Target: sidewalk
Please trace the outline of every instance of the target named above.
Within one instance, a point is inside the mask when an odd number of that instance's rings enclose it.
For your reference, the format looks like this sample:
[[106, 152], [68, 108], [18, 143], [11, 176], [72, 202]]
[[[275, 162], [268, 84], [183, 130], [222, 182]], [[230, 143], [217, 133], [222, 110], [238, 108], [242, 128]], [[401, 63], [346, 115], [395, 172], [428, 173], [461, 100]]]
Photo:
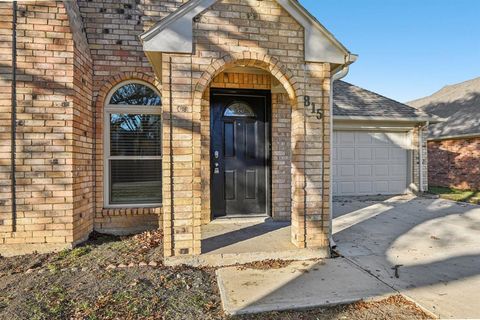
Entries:
[[217, 270], [217, 277], [224, 309], [226, 313], [233, 315], [271, 311], [309, 308], [348, 303], [368, 299], [379, 299], [397, 293], [389, 287], [345, 259], [339, 258], [316, 261], [296, 261], [283, 268], [262, 270], [254, 269], [247, 269], [240, 267], [230, 267]]

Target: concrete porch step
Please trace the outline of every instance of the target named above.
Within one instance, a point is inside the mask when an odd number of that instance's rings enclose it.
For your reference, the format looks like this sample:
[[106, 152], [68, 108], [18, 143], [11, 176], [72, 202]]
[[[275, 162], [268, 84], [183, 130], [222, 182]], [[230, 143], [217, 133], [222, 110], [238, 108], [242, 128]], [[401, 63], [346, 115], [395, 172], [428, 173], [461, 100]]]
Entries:
[[197, 267], [223, 267], [262, 261], [269, 260], [300, 261], [325, 258], [329, 257], [328, 249], [294, 249], [290, 250], [276, 251], [254, 252], [234, 253], [218, 253], [204, 254], [196, 256], [185, 256], [167, 257], [164, 261], [165, 265], [169, 266], [180, 265], [182, 264]]

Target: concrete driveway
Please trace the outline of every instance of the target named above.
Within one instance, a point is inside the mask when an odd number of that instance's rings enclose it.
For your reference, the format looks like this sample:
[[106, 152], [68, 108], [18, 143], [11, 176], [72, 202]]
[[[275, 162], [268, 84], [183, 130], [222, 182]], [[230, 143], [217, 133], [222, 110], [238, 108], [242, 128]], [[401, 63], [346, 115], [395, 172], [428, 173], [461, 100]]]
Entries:
[[442, 318], [480, 318], [480, 206], [465, 204], [439, 199], [418, 198], [410, 196], [399, 196], [388, 198], [339, 198], [334, 201], [334, 213], [333, 230], [338, 252], [352, 262], [392, 288], [399, 291], [425, 308]]

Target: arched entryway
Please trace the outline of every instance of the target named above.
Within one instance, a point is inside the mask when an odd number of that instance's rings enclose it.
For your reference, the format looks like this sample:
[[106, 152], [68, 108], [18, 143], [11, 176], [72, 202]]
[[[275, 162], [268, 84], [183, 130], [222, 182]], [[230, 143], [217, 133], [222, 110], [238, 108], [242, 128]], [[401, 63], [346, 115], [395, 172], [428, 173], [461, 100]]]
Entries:
[[[265, 170], [271, 170], [268, 194], [271, 207], [265, 214], [278, 221], [288, 221], [290, 225], [286, 238], [291, 249], [300, 248], [319, 248], [323, 255], [328, 255], [328, 230], [329, 226], [328, 185], [329, 102], [329, 79], [329, 67], [323, 64], [292, 64], [287, 66], [276, 58], [258, 53], [245, 52], [238, 54], [229, 54], [206, 65], [183, 65], [189, 60], [184, 57], [165, 59], [166, 63], [163, 69], [168, 71], [163, 78], [169, 89], [164, 91], [165, 101], [169, 101], [163, 113], [169, 124], [164, 133], [164, 181], [163, 223], [165, 235], [165, 256], [198, 255], [202, 253], [202, 226], [212, 222], [212, 197], [215, 190], [211, 189], [212, 173], [215, 169], [214, 154], [212, 147], [212, 92], [220, 90], [234, 90], [233, 94], [239, 94], [241, 90], [266, 91], [271, 97], [271, 102], [266, 108], [271, 113], [271, 140], [264, 143], [271, 143], [271, 166]], [[307, 108], [306, 101], [316, 105], [316, 110], [321, 109], [325, 117], [320, 117]], [[223, 118], [228, 103], [241, 102], [243, 99], [234, 99], [224, 105], [219, 113]], [[187, 78], [186, 69], [190, 67], [191, 78]], [[226, 188], [224, 180], [222, 191]]]
[[[202, 224], [208, 223], [217, 216], [249, 214], [267, 215], [276, 221], [288, 221], [293, 224], [286, 235], [284, 231], [269, 230], [286, 236], [286, 240], [298, 247], [305, 247], [305, 242], [303, 237], [304, 219], [294, 215], [303, 213], [302, 186], [297, 176], [303, 175], [304, 161], [303, 154], [305, 144], [303, 102], [303, 89], [296, 76], [275, 58], [246, 52], [238, 55], [228, 55], [214, 62], [202, 75], [195, 88], [194, 106], [200, 105], [200, 142], [193, 144], [202, 146], [198, 150], [200, 157], [199, 170], [201, 177], [198, 187], [201, 191], [201, 214]], [[220, 147], [211, 145], [217, 140], [220, 145], [233, 136], [225, 136], [225, 131], [230, 129], [227, 124], [237, 126], [243, 130], [236, 138], [245, 142], [249, 133], [251, 138], [262, 139], [258, 145], [269, 144], [264, 154], [259, 155], [267, 157], [264, 176], [263, 169], [229, 167], [227, 174], [223, 157], [226, 145]], [[225, 120], [224, 114], [230, 103], [248, 101], [253, 110], [261, 110], [260, 115], [268, 128], [267, 134], [253, 134], [241, 125], [254, 125], [256, 114], [248, 120], [240, 119], [233, 121]], [[252, 187], [253, 181], [266, 178], [266, 185], [257, 182], [255, 186], [256, 190], [247, 189], [235, 194], [239, 188]], [[239, 182], [234, 169], [242, 170], [244, 181]], [[214, 132], [215, 125], [224, 125], [228, 127], [220, 127], [220, 131]], [[222, 204], [218, 205], [216, 201], [227, 205], [222, 213]], [[257, 168], [260, 164], [246, 162]], [[265, 207], [258, 203], [266, 201]], [[221, 119], [213, 119], [216, 114]], [[222, 188], [216, 193], [216, 188]], [[243, 197], [239, 202], [237, 197]], [[232, 149], [227, 151], [236, 152]]]

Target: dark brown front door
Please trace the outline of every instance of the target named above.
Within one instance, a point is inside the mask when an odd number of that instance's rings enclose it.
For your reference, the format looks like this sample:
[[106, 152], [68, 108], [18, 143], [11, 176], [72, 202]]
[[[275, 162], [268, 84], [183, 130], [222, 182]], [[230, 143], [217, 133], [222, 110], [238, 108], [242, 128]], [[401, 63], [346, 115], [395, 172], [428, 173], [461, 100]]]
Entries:
[[213, 216], [263, 214], [268, 214], [269, 184], [269, 129], [268, 114], [270, 102], [269, 92], [259, 91], [242, 91], [212, 90], [211, 95], [211, 202]]

